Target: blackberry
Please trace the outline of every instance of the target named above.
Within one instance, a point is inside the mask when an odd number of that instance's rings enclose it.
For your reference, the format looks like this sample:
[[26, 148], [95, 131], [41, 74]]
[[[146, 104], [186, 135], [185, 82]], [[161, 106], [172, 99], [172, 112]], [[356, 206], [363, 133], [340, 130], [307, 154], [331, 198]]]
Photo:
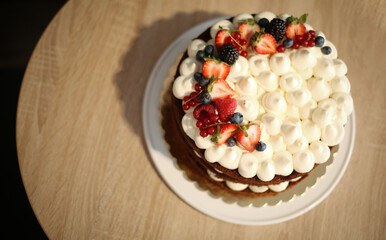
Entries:
[[274, 37], [277, 42], [283, 39], [285, 35], [286, 30], [286, 26], [285, 21], [279, 18], [273, 18], [267, 26], [265, 32], [270, 34]]
[[237, 60], [239, 56], [239, 54], [236, 48], [231, 44], [226, 44], [222, 45], [218, 53], [219, 55], [220, 60], [221, 60], [229, 65], [230, 65], [234, 64]]

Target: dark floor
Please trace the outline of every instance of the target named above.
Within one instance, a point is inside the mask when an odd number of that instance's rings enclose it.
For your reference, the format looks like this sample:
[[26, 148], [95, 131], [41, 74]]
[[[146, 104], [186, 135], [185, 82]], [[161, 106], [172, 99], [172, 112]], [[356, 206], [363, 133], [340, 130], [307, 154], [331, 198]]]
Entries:
[[5, 239], [4, 236], [10, 236], [6, 239], [47, 239], [45, 234], [35, 216], [30, 205], [21, 179], [17, 157], [15, 134], [15, 127], [17, 104], [19, 92], [26, 66], [35, 46], [43, 32], [51, 20], [64, 4], [67, 1], [61, 0], [28, 0], [23, 1], [1, 1], [0, 6], [0, 70], [2, 107], [4, 110], [2, 116], [4, 124], [2, 132], [5, 137], [6, 144], [3, 149], [3, 165], [5, 162], [5, 168], [2, 168], [1, 179], [1, 185], [3, 200], [1, 215], [7, 223], [0, 228], [0, 238]]

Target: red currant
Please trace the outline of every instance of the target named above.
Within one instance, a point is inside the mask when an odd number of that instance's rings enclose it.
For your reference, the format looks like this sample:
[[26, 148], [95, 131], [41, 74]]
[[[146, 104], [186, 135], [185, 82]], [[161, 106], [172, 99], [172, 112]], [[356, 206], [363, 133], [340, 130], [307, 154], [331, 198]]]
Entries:
[[237, 32], [236, 32], [232, 34], [233, 38], [236, 40], [240, 40], [241, 36], [241, 34]]
[[233, 44], [234, 42], [234, 40], [229, 36], [225, 38], [225, 43]]
[[315, 31], [314, 30], [310, 30], [309, 32], [312, 37], [315, 37]]
[[303, 39], [308, 40], [309, 40], [310, 36], [311, 36], [309, 32], [307, 32], [303, 35]]
[[193, 101], [190, 101], [186, 103], [189, 107], [192, 107], [196, 105], [197, 104]]
[[219, 116], [217, 115], [210, 115], [209, 120], [210, 118], [211, 123], [217, 123], [219, 119]]
[[284, 52], [285, 49], [283, 45], [279, 45], [277, 48], [277, 51], [280, 52]]
[[195, 83], [195, 89], [197, 92], [201, 90], [201, 86], [197, 83], [196, 85]]
[[315, 46], [315, 42], [312, 40], [311, 39], [308, 43], [308, 47], [312, 47]]
[[192, 98], [197, 94], [197, 92], [194, 92], [190, 93], [189, 97]]
[[239, 42], [240, 44], [244, 46], [245, 44], [246, 46], [247, 42], [245, 39], [241, 39]]
[[204, 126], [204, 122], [200, 120], [199, 119], [196, 123], [197, 128], [202, 128]]
[[212, 135], [215, 133], [216, 133], [216, 128], [213, 126], [210, 127], [206, 129], [207, 134]]
[[205, 117], [203, 120], [206, 125], [212, 124], [211, 123], [211, 122], [209, 118], [210, 117]]
[[188, 101], [190, 98], [189, 96], [185, 96], [183, 99], [184, 102]]
[[299, 43], [303, 40], [303, 36], [299, 35], [296, 35], [295, 40], [295, 41]]
[[304, 40], [301, 42], [301, 44], [302, 46], [307, 47], [308, 45], [308, 41]]
[[300, 47], [299, 43], [295, 42], [292, 46], [293, 49], [298, 49]]
[[207, 137], [208, 135], [207, 131], [205, 130], [207, 129], [202, 129], [200, 132], [200, 136], [203, 137]]
[[240, 55], [246, 58], [247, 58], [248, 54], [246, 51], [241, 51]]
[[242, 49], [242, 47], [238, 45], [237, 45], [234, 47], [238, 50], [236, 51], [241, 51]]
[[187, 104], [183, 104], [183, 109], [186, 111], [190, 109], [190, 106]]

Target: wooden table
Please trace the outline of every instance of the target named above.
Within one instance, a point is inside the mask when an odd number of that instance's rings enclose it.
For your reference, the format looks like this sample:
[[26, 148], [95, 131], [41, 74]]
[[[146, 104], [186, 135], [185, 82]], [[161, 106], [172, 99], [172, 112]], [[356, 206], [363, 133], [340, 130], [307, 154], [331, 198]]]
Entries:
[[[276, 239], [385, 239], [386, 203], [385, 179], [386, 161], [386, 78], [386, 36], [385, 1], [275, 1], [186, 1], [174, 0], [162, 1], [152, 0], [78, 1], [74, 0], [67, 3], [54, 18], [41, 38], [30, 60], [21, 89], [17, 119], [17, 145], [21, 173], [30, 202], [38, 219], [49, 238], [56, 239], [251, 239], [261, 238]], [[357, 124], [357, 132], [354, 152], [348, 168], [340, 183], [327, 199], [306, 214], [284, 223], [258, 227], [241, 226], [223, 222], [204, 215], [183, 202], [165, 185], [152, 166], [144, 141], [141, 116], [142, 98], [149, 75], [157, 59], [171, 42], [188, 29], [206, 20], [223, 15], [230, 15], [242, 12], [258, 12], [262, 10], [270, 10], [277, 13], [286, 12], [300, 15], [305, 12], [310, 13], [309, 24], [323, 31], [339, 50], [339, 55], [348, 65], [355, 105]]]

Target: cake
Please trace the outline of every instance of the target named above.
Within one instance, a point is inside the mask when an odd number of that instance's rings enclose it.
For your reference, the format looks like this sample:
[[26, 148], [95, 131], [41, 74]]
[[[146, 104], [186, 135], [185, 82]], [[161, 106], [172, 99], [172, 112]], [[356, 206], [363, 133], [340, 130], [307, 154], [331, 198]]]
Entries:
[[262, 12], [255, 14], [243, 13], [227, 19], [220, 20], [190, 42], [178, 63], [170, 89], [170, 111], [166, 115], [172, 119], [175, 137], [169, 137], [169, 144], [179, 145], [185, 155], [173, 154], [180, 164], [186, 164], [190, 167], [200, 169], [200, 177], [208, 179], [217, 187], [236, 194], [247, 194], [255, 196], [272, 195], [286, 190], [303, 180], [320, 164], [324, 163], [330, 158], [331, 150], [341, 142], [344, 136], [344, 126], [353, 110], [353, 101], [350, 94], [350, 84], [347, 76], [347, 67], [343, 61], [337, 58], [337, 50], [321, 31], [314, 30], [307, 22], [307, 14], [297, 17], [286, 14], [276, 15], [270, 12]]

